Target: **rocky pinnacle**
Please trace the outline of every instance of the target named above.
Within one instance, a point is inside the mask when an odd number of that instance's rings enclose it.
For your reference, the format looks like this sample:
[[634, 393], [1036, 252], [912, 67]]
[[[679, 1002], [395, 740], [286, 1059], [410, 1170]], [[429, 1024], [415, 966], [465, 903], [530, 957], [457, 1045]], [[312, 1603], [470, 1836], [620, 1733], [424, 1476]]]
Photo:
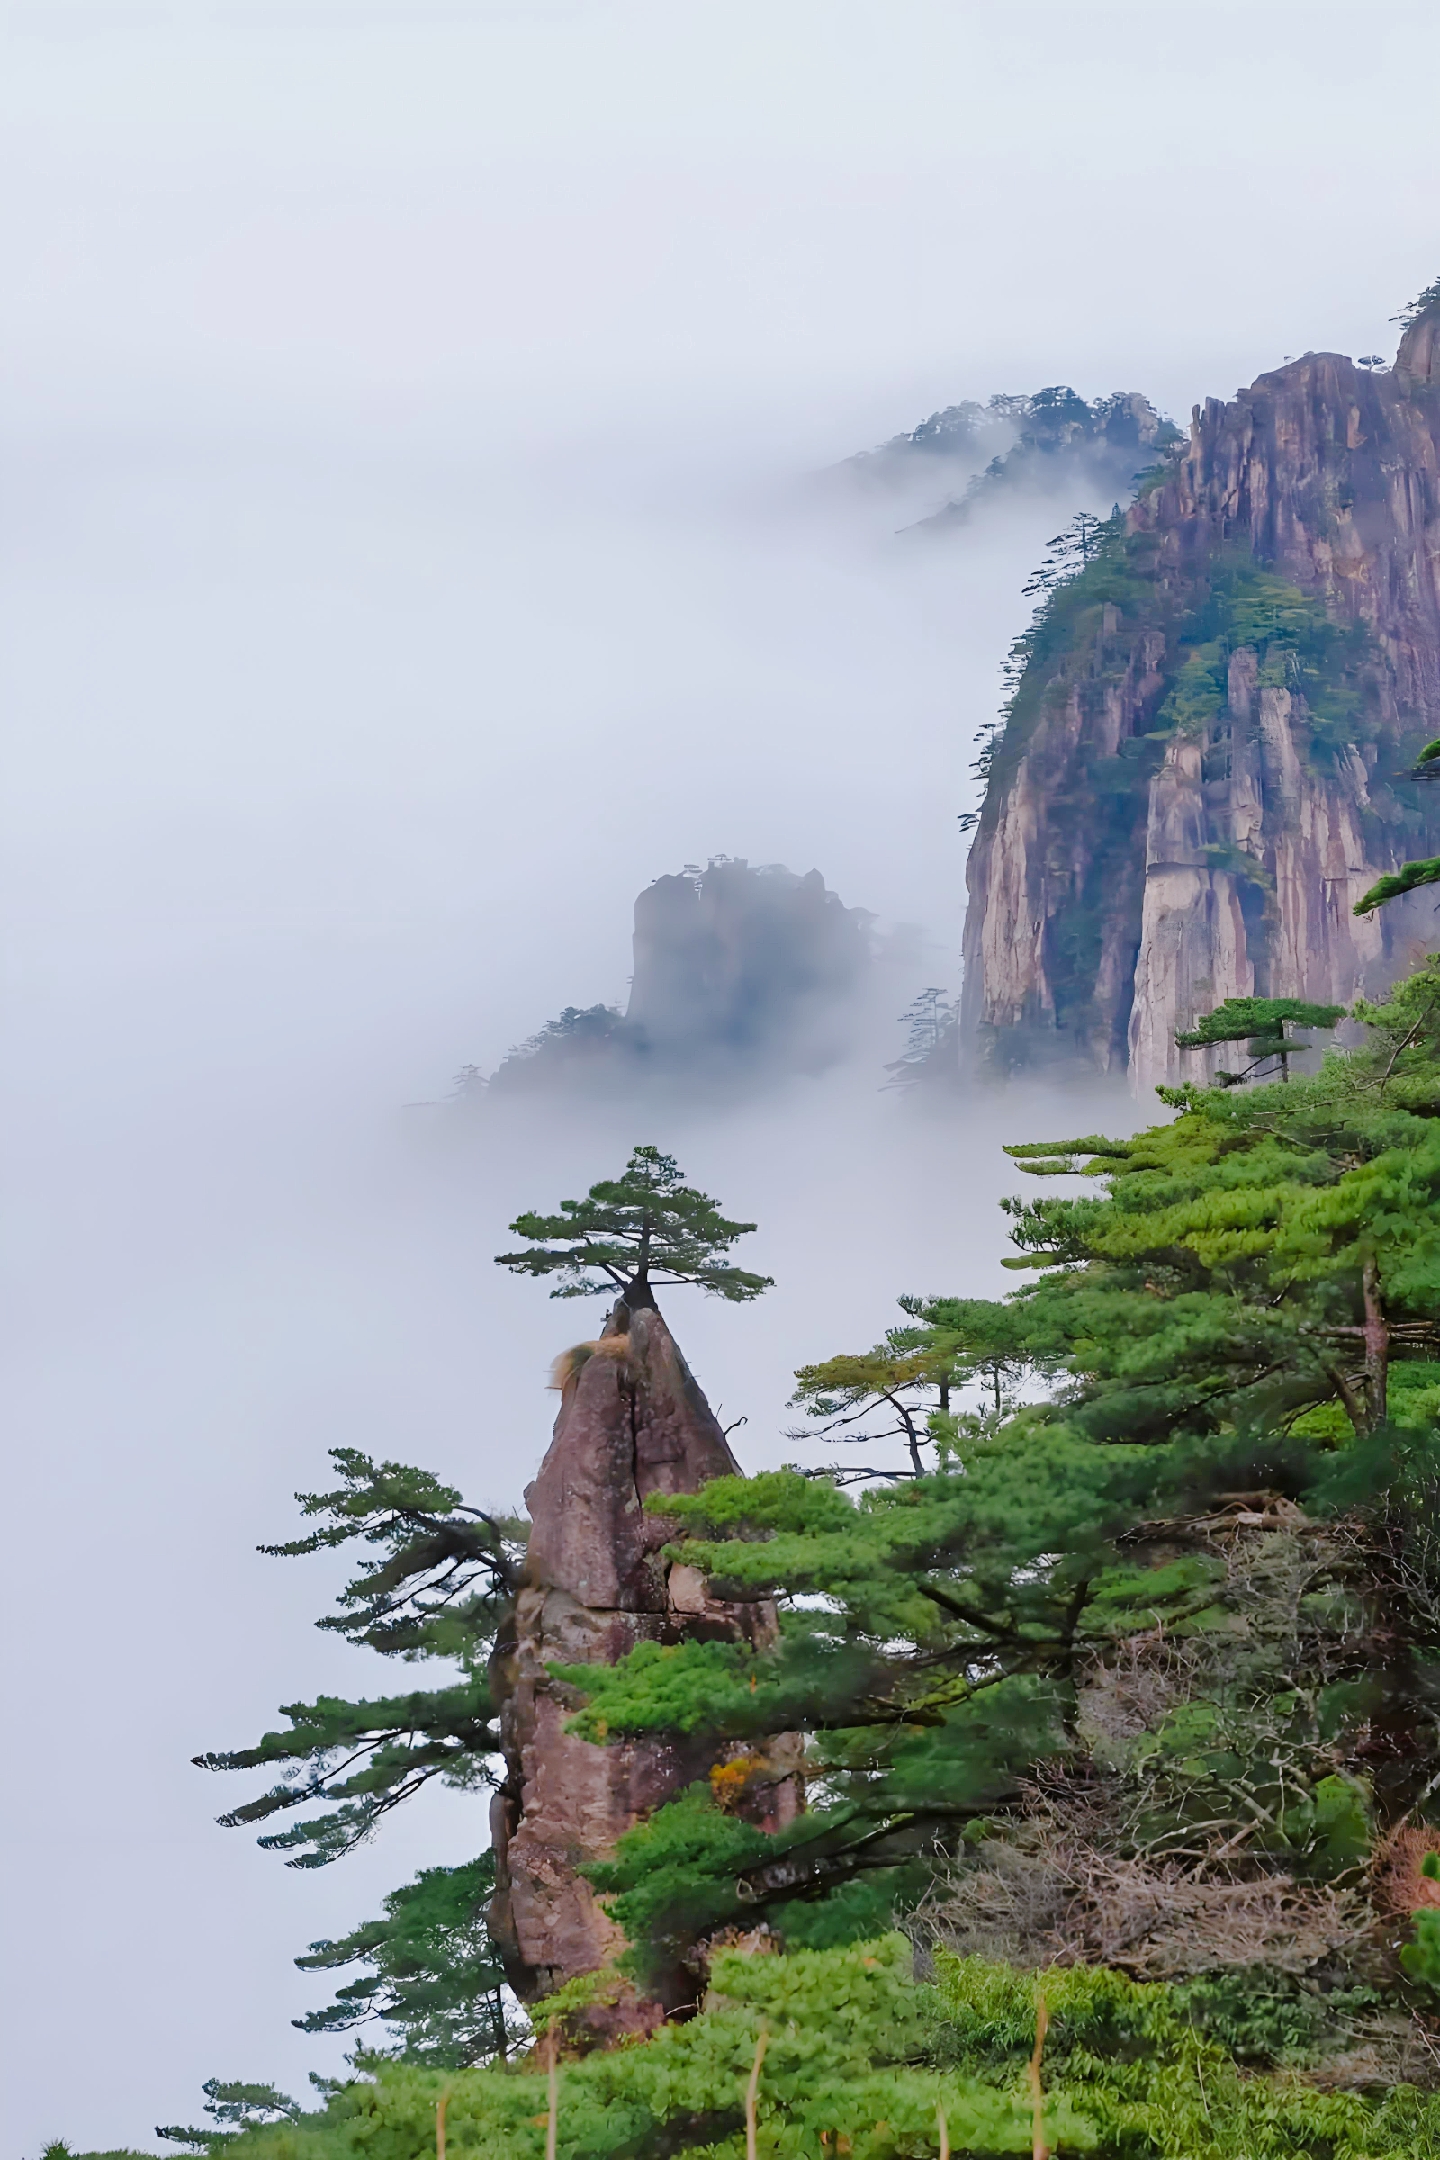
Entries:
[[[613, 1962], [625, 1943], [578, 1869], [610, 1855], [620, 1834], [708, 1772], [718, 1758], [714, 1743], [647, 1735], [600, 1747], [564, 1730], [582, 1696], [549, 1676], [549, 1666], [615, 1662], [641, 1641], [675, 1643], [688, 1636], [741, 1638], [761, 1646], [775, 1636], [775, 1611], [768, 1603], [728, 1604], [711, 1599], [696, 1571], [667, 1561], [662, 1548], [676, 1535], [676, 1524], [643, 1505], [651, 1496], [694, 1492], [709, 1479], [739, 1472], [724, 1435], [658, 1310], [648, 1302], [617, 1303], [599, 1340], [568, 1353], [556, 1366], [562, 1399], [550, 1448], [526, 1497], [533, 1525], [512, 1642], [501, 1645], [494, 1665], [508, 1778], [492, 1804], [498, 1885], [490, 1921], [517, 1992], [531, 2001]], [[610, 1986], [592, 2021], [605, 2036], [645, 2029], [695, 1998], [697, 1975], [676, 1970], [647, 2002], [626, 1985]], [[780, 1774], [765, 1803], [772, 1823], [792, 1819], [798, 1804], [798, 1779]]]

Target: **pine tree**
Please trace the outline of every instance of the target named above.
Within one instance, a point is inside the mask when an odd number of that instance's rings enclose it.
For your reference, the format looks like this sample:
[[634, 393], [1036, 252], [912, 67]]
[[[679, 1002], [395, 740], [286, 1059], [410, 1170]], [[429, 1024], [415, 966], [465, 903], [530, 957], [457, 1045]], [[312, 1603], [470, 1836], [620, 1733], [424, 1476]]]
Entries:
[[[219, 1818], [226, 1827], [256, 1824], [320, 1802], [323, 1811], [258, 1839], [301, 1869], [327, 1865], [362, 1844], [390, 1811], [435, 1781], [471, 1792], [497, 1783], [500, 1738], [487, 1664], [511, 1620], [524, 1548], [525, 1523], [464, 1505], [458, 1492], [424, 1471], [343, 1448], [331, 1452], [342, 1482], [331, 1491], [296, 1496], [317, 1527], [301, 1538], [261, 1549], [282, 1556], [305, 1555], [359, 1541], [380, 1551], [365, 1561], [318, 1626], [405, 1663], [437, 1660], [455, 1676], [438, 1686], [360, 1702], [331, 1697], [284, 1707], [288, 1728], [266, 1734], [255, 1747], [197, 1756], [198, 1766], [219, 1771], [284, 1767], [281, 1782]], [[341, 1988], [333, 2004], [298, 2022], [307, 2031], [343, 2030], [375, 2018], [399, 2035], [405, 2052], [441, 2063], [476, 2062], [508, 2046], [499, 1961], [486, 1928], [484, 1906], [493, 1883], [493, 1860], [488, 1853], [461, 1867], [429, 1869], [384, 1900], [384, 1916], [340, 1939], [317, 1942], [296, 1963], [310, 1971], [368, 1965], [369, 1973]], [[172, 2133], [213, 2144], [215, 2132]]]
[[900, 1349], [924, 1348], [935, 1364], [939, 1417], [949, 1416], [951, 1390], [978, 1387], [990, 1415], [997, 1418], [1016, 1403], [1015, 1391], [1030, 1377], [1045, 1369], [1036, 1362], [1017, 1316], [1007, 1307], [990, 1300], [903, 1296], [897, 1301], [911, 1323], [886, 1335]]
[[1440, 882], [1440, 857], [1414, 860], [1406, 863], [1396, 872], [1385, 875], [1372, 886], [1353, 907], [1353, 914], [1364, 917], [1381, 906], [1414, 890]]
[[1282, 1080], [1289, 1081], [1289, 1057], [1304, 1046], [1287, 1033], [1287, 1028], [1331, 1029], [1346, 1015], [1344, 1007], [1291, 998], [1230, 998], [1200, 1020], [1193, 1030], [1176, 1032], [1175, 1041], [1180, 1048], [1199, 1048], [1246, 1040], [1250, 1060], [1241, 1072], [1216, 1074], [1217, 1085], [1234, 1086], [1251, 1079], [1260, 1067], [1278, 1061]]
[[[1414, 860], [1403, 864], [1398, 871], [1381, 877], [1354, 905], [1352, 913], [1362, 917], [1411, 891], [1440, 882], [1440, 857]], [[1440, 781], [1440, 737], [1427, 743], [1419, 752], [1414, 766], [1405, 777], [1428, 782]]]
[[919, 1084], [939, 1070], [943, 1053], [956, 1042], [958, 1023], [958, 1001], [948, 1002], [943, 987], [930, 986], [920, 992], [901, 1017], [901, 1024], [908, 1028], [905, 1052], [899, 1059], [887, 1063], [885, 1070], [891, 1076], [885, 1083], [887, 1088], [907, 1088]]
[[226, 1827], [254, 1824], [317, 1802], [339, 1801], [339, 1807], [259, 1838], [262, 1846], [293, 1853], [288, 1865], [308, 1868], [327, 1864], [362, 1843], [386, 1814], [435, 1779], [466, 1789], [495, 1782], [490, 1764], [500, 1748], [496, 1712], [486, 1668], [497, 1635], [510, 1616], [523, 1549], [524, 1525], [462, 1504], [460, 1495], [425, 1472], [343, 1448], [331, 1451], [343, 1482], [329, 1493], [297, 1495], [305, 1515], [321, 1517], [320, 1526], [305, 1537], [261, 1550], [284, 1556], [302, 1555], [359, 1540], [382, 1549], [382, 1557], [363, 1566], [338, 1599], [339, 1610], [317, 1624], [356, 1643], [408, 1661], [436, 1659], [460, 1669], [450, 1685], [359, 1702], [332, 1697], [282, 1707], [290, 1727], [266, 1734], [253, 1748], [198, 1755], [197, 1767], [228, 1771], [285, 1765], [282, 1782], [219, 1818]]
[[383, 1899], [383, 1918], [365, 1923], [341, 1939], [316, 1941], [296, 1963], [303, 1970], [337, 1970], [356, 1965], [369, 1970], [340, 1988], [332, 2004], [295, 2022], [303, 2032], [344, 2032], [376, 2020], [398, 2035], [406, 2058], [455, 2067], [506, 2057], [523, 2030], [506, 2011], [504, 1974], [487, 1926], [487, 1908], [496, 1883], [494, 1857], [489, 1852], [459, 1867], [431, 1867]]
[[1049, 594], [1059, 584], [1090, 563], [1099, 553], [1107, 534], [1107, 522], [1087, 511], [1078, 511], [1065, 528], [1046, 543], [1045, 560], [1021, 589], [1026, 597]]
[[523, 1213], [509, 1227], [533, 1247], [496, 1256], [496, 1263], [523, 1274], [559, 1277], [551, 1297], [593, 1296], [617, 1289], [632, 1308], [652, 1303], [654, 1283], [691, 1283], [733, 1302], [749, 1302], [771, 1286], [772, 1280], [723, 1262], [720, 1256], [757, 1225], [723, 1219], [714, 1200], [685, 1184], [677, 1162], [651, 1145], [636, 1146], [620, 1178], [595, 1183], [583, 1201], [562, 1200], [558, 1214]]
[[216, 2152], [235, 2139], [244, 2130], [297, 2121], [304, 2112], [293, 2099], [268, 2084], [210, 2079], [201, 2087], [206, 2096], [205, 2112], [213, 2118], [211, 2126], [156, 2126], [157, 2137], [194, 2147], [201, 2151]]
[[[718, 1642], [645, 1645], [616, 1667], [563, 1673], [588, 1698], [576, 1729], [599, 1741], [619, 1731], [668, 1731], [728, 1742], [763, 1777], [768, 1733], [808, 1734], [811, 1811], [772, 1837], [734, 1813], [734, 1768], [640, 1824], [597, 1876], [641, 1961], [763, 1912], [791, 1942], [875, 1925], [876, 1902], [919, 1894], [940, 1864], [973, 1902], [980, 1859], [1002, 1885], [1025, 1871], [1103, 1945], [1114, 1940], [1116, 1901], [1192, 1913], [1164, 1955], [1230, 1958], [1246, 1940], [1303, 1963], [1364, 1903], [1353, 1870], [1440, 1788], [1440, 1543], [1431, 1530], [1440, 1487], [1440, 969], [1430, 966], [1361, 1018], [1370, 1040], [1290, 1085], [1171, 1090], [1176, 1121], [1129, 1139], [1022, 1145], [1011, 1151], [1029, 1171], [1101, 1180], [1093, 1197], [1010, 1202], [1017, 1265], [1040, 1279], [992, 1311], [1009, 1354], [1060, 1376], [1053, 1398], [962, 1433], [933, 1467], [851, 1498], [833, 1483], [778, 1471], [665, 1502], [684, 1533], [672, 1552], [728, 1597], [775, 1597], [781, 1638], [769, 1652]], [[1220, 1870], [1230, 1898], [1194, 1903], [1195, 1868]], [[902, 1348], [887, 1341], [888, 1372], [849, 1372], [856, 1393], [896, 1377]], [[1151, 1707], [1115, 1729], [1112, 1702], [1132, 1686]], [[839, 1361], [806, 1372], [817, 1404]]]
[[909, 1470], [832, 1466], [829, 1474], [839, 1483], [924, 1474], [926, 1448], [953, 1449], [960, 1429], [957, 1413], [960, 1392], [977, 1384], [983, 1388], [990, 1416], [998, 1418], [1011, 1399], [1008, 1391], [1033, 1368], [1016, 1314], [992, 1301], [904, 1296], [898, 1301], [910, 1324], [888, 1330], [882, 1343], [865, 1353], [843, 1353], [797, 1370], [793, 1405], [802, 1406], [820, 1429], [791, 1428], [786, 1438], [868, 1446], [899, 1437], [909, 1456]]
[[798, 1427], [787, 1431], [786, 1438], [810, 1440], [822, 1437], [833, 1444], [870, 1446], [894, 1438], [902, 1439], [909, 1454], [909, 1470], [863, 1466], [834, 1466], [829, 1474], [840, 1484], [877, 1477], [923, 1475], [922, 1449], [931, 1441], [930, 1406], [946, 1384], [934, 1371], [934, 1360], [923, 1350], [900, 1351], [888, 1340], [867, 1353], [840, 1354], [796, 1371], [797, 1389], [791, 1400], [820, 1423], [817, 1434]]

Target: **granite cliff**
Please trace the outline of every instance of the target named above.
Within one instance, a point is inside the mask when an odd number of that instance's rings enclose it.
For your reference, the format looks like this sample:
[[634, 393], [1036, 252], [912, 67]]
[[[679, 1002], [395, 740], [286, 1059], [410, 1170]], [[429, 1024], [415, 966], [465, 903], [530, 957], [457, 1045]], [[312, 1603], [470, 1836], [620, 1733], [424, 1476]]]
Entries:
[[1440, 729], [1440, 287], [1412, 308], [1393, 369], [1311, 352], [1231, 399], [1195, 408], [1189, 438], [1144, 475], [1133, 507], [1096, 528], [1017, 644], [1006, 716], [981, 755], [987, 786], [969, 866], [963, 1037], [974, 1055], [1003, 1069], [1077, 1059], [1103, 1071], [1128, 1066], [1134, 1088], [1208, 1074], [1215, 1052], [1176, 1050], [1174, 1032], [1229, 995], [1293, 996], [1344, 1004], [1379, 991], [1435, 937], [1433, 895], [1417, 894], [1363, 921], [1351, 906], [1381, 873], [1440, 847], [1440, 794], [1405, 776], [1419, 746]]

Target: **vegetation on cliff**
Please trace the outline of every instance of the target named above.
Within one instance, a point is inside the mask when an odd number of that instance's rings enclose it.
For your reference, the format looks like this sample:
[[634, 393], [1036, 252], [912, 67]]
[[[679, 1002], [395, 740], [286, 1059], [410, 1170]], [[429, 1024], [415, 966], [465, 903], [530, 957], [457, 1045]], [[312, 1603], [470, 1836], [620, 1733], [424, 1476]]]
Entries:
[[[1064, 904], [1047, 927], [1047, 971], [1059, 1027], [1085, 1034], [1103, 1024], [1093, 1001], [1105, 931], [1143, 870], [1150, 789], [1172, 741], [1195, 740], [1207, 749], [1206, 779], [1224, 777], [1228, 768], [1211, 737], [1224, 731], [1233, 656], [1253, 652], [1257, 687], [1283, 687], [1304, 719], [1306, 753], [1320, 770], [1381, 737], [1383, 707], [1379, 658], [1363, 625], [1332, 622], [1322, 601], [1261, 566], [1235, 544], [1210, 550], [1181, 571], [1165, 559], [1161, 533], [1116, 511], [1107, 521], [1078, 518], [1055, 538], [1031, 588], [1039, 595], [1035, 616], [1013, 643], [1004, 672], [1005, 695], [998, 720], [979, 730], [976, 765], [993, 818], [1048, 719], [1075, 706], [1081, 738], [1063, 753], [1064, 784], [1046, 806], [1053, 874], [1065, 876]], [[1428, 828], [1424, 799], [1390, 783], [1406, 776], [1380, 773], [1372, 790], [1371, 824], [1381, 845], [1422, 837]], [[1205, 860], [1251, 889], [1258, 933], [1272, 883], [1261, 853], [1222, 840], [1208, 845]], [[1135, 726], [1106, 727], [1102, 716], [1115, 700], [1134, 708]], [[984, 810], [961, 822], [980, 826]]]
[[[829, 1481], [783, 1470], [666, 1504], [687, 1533], [676, 1553], [729, 1595], [777, 1598], [783, 1636], [767, 1657], [729, 1645], [649, 1646], [587, 1681], [586, 1732], [703, 1728], [753, 1747], [759, 1775], [766, 1733], [800, 1726], [811, 1733], [812, 1809], [779, 1837], [758, 1838], [728, 1810], [729, 1790], [695, 1791], [633, 1832], [602, 1878], [637, 1949], [763, 1914], [796, 1940], [847, 1904], [869, 1918], [869, 1885], [901, 1899], [942, 1860], [966, 1941], [988, 1912], [1014, 1955], [1060, 1955], [1068, 1944], [1151, 1973], [1202, 1965], [1368, 1963], [1398, 1899], [1423, 1903], [1403, 1839], [1440, 1783], [1440, 1583], [1430, 1527], [1440, 1483], [1435, 1421], [1440, 1402], [1440, 973], [1427, 968], [1372, 1012], [1366, 1048], [1332, 1056], [1318, 1078], [1243, 1090], [1174, 1090], [1175, 1122], [1127, 1140], [1028, 1144], [1010, 1151], [1036, 1175], [1088, 1174], [1108, 1188], [1090, 1198], [1010, 1201], [1016, 1260], [1039, 1279], [1004, 1306], [1012, 1355], [1063, 1377], [1051, 1400], [995, 1415], [930, 1413], [934, 1466], [850, 1500]], [[835, 1361], [836, 1374], [887, 1397], [867, 1365]], [[983, 1310], [957, 1330], [962, 1344], [984, 1341]]]
[[[917, 1986], [911, 1942], [893, 1935], [840, 1950], [775, 1954], [718, 1952], [704, 2012], [635, 2046], [563, 2059], [547, 2080], [548, 2042], [523, 2069], [483, 2068], [446, 2073], [423, 2064], [376, 2060], [310, 2112], [261, 2087], [246, 2124], [242, 2103], [208, 2135], [209, 2150], [240, 2160], [416, 2160], [437, 2150], [493, 2160], [657, 2160], [684, 2150], [700, 2160], [739, 2160], [747, 2153], [779, 2160], [920, 2160], [935, 2155], [1051, 2155], [1060, 2160], [1289, 2160], [1300, 2154], [1335, 2160], [1430, 2160], [1440, 2149], [1440, 2100], [1408, 2086], [1378, 2099], [1312, 2084], [1320, 2025], [1305, 1995], [1135, 1981], [1118, 1973], [1072, 1966], [1022, 1974], [1004, 1963], [937, 1950]], [[567, 2016], [560, 2004], [553, 2022], [561, 2052]]]
[[1000, 395], [981, 406], [951, 408], [864, 458], [850, 461], [849, 470], [893, 479], [939, 457], [982, 455], [986, 435], [1002, 430], [1011, 434], [1010, 444], [970, 477], [963, 491], [910, 529], [921, 532], [953, 527], [1014, 496], [1115, 495], [1128, 499], [1143, 469], [1180, 440], [1179, 431], [1136, 392], [1119, 392], [1089, 402], [1067, 385], [1051, 385], [1027, 396]]
[[[672, 1558], [734, 1604], [773, 1599], [779, 1634], [644, 1641], [617, 1664], [554, 1667], [577, 1736], [602, 1747], [634, 1734], [707, 1741], [715, 1767], [586, 1871], [628, 1938], [630, 1977], [690, 1961], [703, 2009], [641, 2043], [564, 2062], [551, 2123], [543, 2085], [505, 2056], [512, 2033], [480, 1907], [485, 1868], [427, 1871], [371, 1922], [301, 1962], [362, 1970], [311, 2030], [378, 2017], [397, 2044], [309, 2114], [267, 2088], [215, 2085], [212, 2129], [177, 2134], [266, 2160], [416, 2159], [433, 2144], [441, 2099], [452, 2145], [478, 2155], [654, 2153], [745, 2151], [744, 2089], [766, 2032], [754, 2151], [913, 2155], [949, 2150], [1114, 2156], [1440, 2153], [1440, 1881], [1440, 1537], [1440, 962], [1357, 1014], [1366, 1040], [1289, 1083], [1170, 1090], [1174, 1121], [1134, 1136], [1016, 1144], [1011, 1154], [1033, 1176], [1083, 1178], [1084, 1193], [1008, 1202], [1022, 1288], [1005, 1301], [912, 1299], [879, 1346], [801, 1368], [797, 1398], [818, 1437], [902, 1446], [901, 1460], [866, 1460], [861, 1481], [793, 1468], [663, 1496]], [[509, 1620], [522, 1532], [419, 1472], [345, 1455], [338, 1489], [302, 1501], [317, 1527], [289, 1553], [361, 1540], [376, 1548], [326, 1624], [388, 1653], [458, 1662], [461, 1682], [384, 1703], [295, 1705], [286, 1731], [212, 1767], [286, 1766], [286, 1781], [226, 1819], [258, 1822], [315, 1799], [330, 1809], [264, 1839], [309, 1866], [337, 1857], [429, 1777], [486, 1784], [497, 1744], [482, 1665]], [[746, 1796], [774, 1777], [773, 1735], [804, 1735], [808, 1809], [764, 1828]], [[530, 2007], [535, 2026], [582, 2050], [587, 1995], [624, 1981], [616, 1970]]]
[[650, 1091], [731, 1097], [789, 1074], [820, 1072], [849, 1053], [878, 974], [899, 957], [903, 941], [875, 939], [871, 913], [844, 905], [816, 869], [801, 877], [784, 868], [718, 856], [653, 881], [635, 899], [631, 991], [624, 1011], [602, 1003], [569, 1007], [507, 1053], [492, 1075], [468, 1064], [456, 1076], [454, 1101], [475, 1110], [483, 1101], [552, 1095], [643, 1097]]

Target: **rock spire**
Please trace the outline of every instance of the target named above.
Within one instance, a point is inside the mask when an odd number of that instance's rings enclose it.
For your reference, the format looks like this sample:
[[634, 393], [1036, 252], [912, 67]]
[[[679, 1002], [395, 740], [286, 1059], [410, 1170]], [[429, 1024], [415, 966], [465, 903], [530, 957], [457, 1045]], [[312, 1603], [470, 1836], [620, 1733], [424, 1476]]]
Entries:
[[[526, 1496], [533, 1526], [512, 1643], [503, 1646], [495, 1668], [508, 1779], [492, 1804], [498, 1887], [490, 1921], [518, 1993], [532, 2000], [611, 1962], [625, 1944], [578, 1868], [610, 1854], [621, 1833], [710, 1770], [717, 1758], [713, 1745], [650, 1735], [599, 1747], [564, 1730], [581, 1698], [549, 1675], [548, 1666], [615, 1662], [642, 1641], [673, 1642], [695, 1635], [768, 1643], [776, 1628], [773, 1605], [716, 1602], [695, 1570], [666, 1561], [663, 1549], [677, 1526], [643, 1505], [651, 1496], [694, 1492], [709, 1479], [739, 1472], [723, 1433], [646, 1287], [634, 1285], [615, 1306], [600, 1338], [556, 1361], [561, 1403], [550, 1448]], [[591, 2018], [604, 2037], [644, 2029], [696, 1997], [697, 1975], [677, 1970], [647, 2003], [623, 1986]], [[792, 1819], [799, 1804], [798, 1778], [781, 1770], [766, 1799], [772, 1825]]]

